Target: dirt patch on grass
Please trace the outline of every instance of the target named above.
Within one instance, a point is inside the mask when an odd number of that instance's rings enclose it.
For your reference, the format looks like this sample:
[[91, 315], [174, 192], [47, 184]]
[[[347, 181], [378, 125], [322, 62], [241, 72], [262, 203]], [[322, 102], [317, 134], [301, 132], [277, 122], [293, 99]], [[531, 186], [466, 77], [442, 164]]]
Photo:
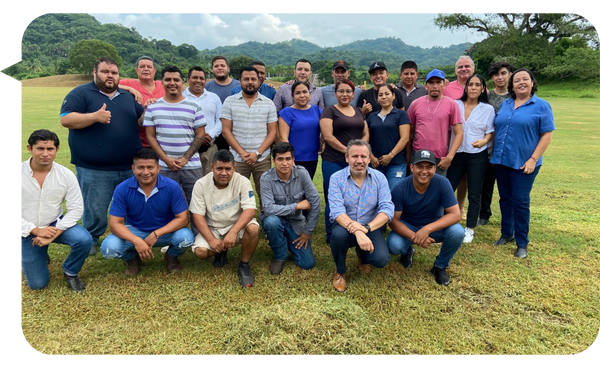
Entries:
[[21, 82], [23, 87], [75, 87], [92, 81], [93, 77], [92, 75], [82, 74], [74, 74], [72, 75], [61, 75], [44, 77], [24, 80]]

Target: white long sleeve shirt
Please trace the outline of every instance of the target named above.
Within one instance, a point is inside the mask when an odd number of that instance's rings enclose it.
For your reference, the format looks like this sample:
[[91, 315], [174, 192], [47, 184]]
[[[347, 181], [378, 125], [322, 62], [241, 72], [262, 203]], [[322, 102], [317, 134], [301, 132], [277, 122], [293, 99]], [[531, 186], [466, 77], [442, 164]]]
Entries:
[[[38, 181], [34, 178], [29, 159], [22, 163], [22, 237], [28, 237], [33, 229], [46, 227], [57, 220], [55, 227], [61, 230], [66, 230], [75, 225], [83, 213], [83, 200], [78, 182], [74, 174], [67, 168], [55, 162], [52, 163], [52, 167], [48, 173], [41, 188]], [[61, 220], [60, 217], [63, 213], [62, 202], [66, 200], [67, 213]]]

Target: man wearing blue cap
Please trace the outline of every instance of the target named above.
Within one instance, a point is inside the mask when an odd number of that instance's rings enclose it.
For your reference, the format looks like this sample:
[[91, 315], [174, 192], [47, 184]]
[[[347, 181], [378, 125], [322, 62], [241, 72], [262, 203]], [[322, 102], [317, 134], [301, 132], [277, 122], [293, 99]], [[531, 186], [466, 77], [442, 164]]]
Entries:
[[[454, 100], [441, 94], [444, 88], [445, 76], [443, 71], [434, 68], [427, 76], [426, 83], [427, 95], [419, 98], [412, 103], [407, 112], [414, 135], [412, 146], [413, 151], [425, 149], [433, 151], [437, 165], [436, 173], [445, 176], [447, 170], [463, 139], [462, 119], [458, 105]], [[450, 130], [451, 127], [455, 137], [452, 146], [448, 149]]]

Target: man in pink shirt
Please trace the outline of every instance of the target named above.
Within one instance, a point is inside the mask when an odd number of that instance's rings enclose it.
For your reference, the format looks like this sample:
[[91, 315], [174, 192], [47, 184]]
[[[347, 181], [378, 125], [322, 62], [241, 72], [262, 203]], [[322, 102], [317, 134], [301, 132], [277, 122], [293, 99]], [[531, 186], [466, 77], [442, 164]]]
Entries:
[[[443, 71], [434, 68], [427, 76], [425, 85], [428, 94], [415, 100], [410, 106], [407, 112], [414, 135], [412, 146], [413, 152], [423, 149], [433, 151], [436, 157], [437, 167], [436, 173], [445, 176], [447, 170], [463, 139], [462, 119], [458, 105], [454, 100], [442, 94], [445, 81], [445, 75]], [[451, 127], [456, 137], [451, 147], [448, 149]]]
[[443, 91], [443, 95], [455, 100], [459, 99], [462, 97], [467, 79], [474, 73], [474, 63], [471, 57], [463, 55], [464, 56], [460, 56], [455, 65], [455, 72], [457, 76], [457, 80], [451, 82], [445, 87]]
[[[132, 79], [120, 80], [119, 87], [131, 93], [135, 97], [136, 101], [146, 107], [160, 98], [165, 96], [164, 89], [160, 80], [154, 80], [156, 71], [153, 61], [149, 56], [143, 56], [137, 59], [136, 70], [139, 79]], [[150, 147], [146, 135], [145, 129], [140, 126], [139, 132], [143, 147]]]

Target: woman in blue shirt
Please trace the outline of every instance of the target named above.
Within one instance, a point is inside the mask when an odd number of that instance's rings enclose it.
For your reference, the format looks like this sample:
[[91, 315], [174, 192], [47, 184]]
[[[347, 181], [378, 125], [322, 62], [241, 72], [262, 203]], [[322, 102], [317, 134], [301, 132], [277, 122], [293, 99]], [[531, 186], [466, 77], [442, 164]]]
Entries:
[[542, 164], [542, 156], [552, 140], [552, 132], [555, 128], [553, 112], [549, 103], [537, 97], [537, 82], [530, 70], [524, 69], [518, 69], [509, 79], [508, 90], [511, 96], [502, 103], [498, 111], [495, 123], [496, 127], [493, 152], [490, 163], [494, 164], [496, 171], [498, 191], [500, 196], [501, 224], [501, 237], [493, 244], [500, 245], [515, 241], [517, 246], [514, 257], [523, 258], [527, 257], [528, 236], [530, 217], [530, 194], [534, 180], [537, 175]]
[[279, 134], [281, 141], [290, 143], [294, 147], [295, 153], [295, 164], [302, 166], [309, 172], [311, 179], [313, 179], [316, 171], [318, 160], [318, 154], [320, 146], [320, 126], [319, 122], [322, 111], [319, 106], [309, 104], [310, 96], [308, 82], [296, 81], [291, 88], [294, 104], [281, 110], [278, 124]]

